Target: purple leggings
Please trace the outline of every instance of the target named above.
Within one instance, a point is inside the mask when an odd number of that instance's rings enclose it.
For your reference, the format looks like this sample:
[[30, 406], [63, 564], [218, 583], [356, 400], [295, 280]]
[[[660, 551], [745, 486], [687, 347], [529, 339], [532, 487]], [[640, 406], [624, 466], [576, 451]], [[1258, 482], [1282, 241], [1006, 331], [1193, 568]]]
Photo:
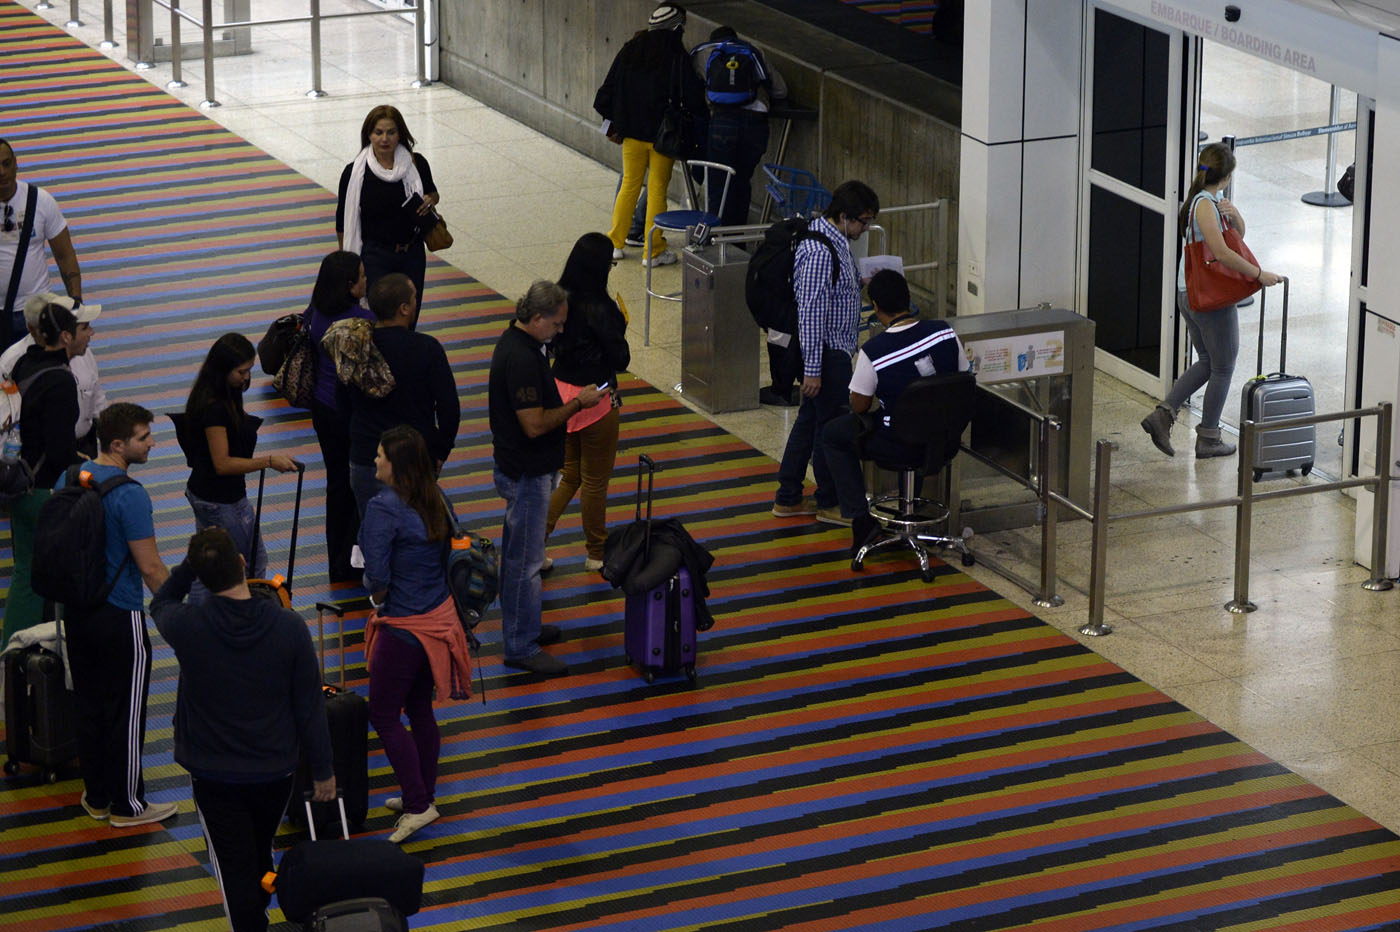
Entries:
[[[380, 630], [373, 647], [369, 691], [369, 719], [379, 736], [390, 764], [403, 791], [403, 811], [420, 814], [433, 804], [440, 746], [440, 733], [432, 708], [433, 680], [426, 651], [416, 639], [411, 645], [386, 627]], [[401, 711], [407, 715], [411, 730], [405, 727], [401, 719]]]

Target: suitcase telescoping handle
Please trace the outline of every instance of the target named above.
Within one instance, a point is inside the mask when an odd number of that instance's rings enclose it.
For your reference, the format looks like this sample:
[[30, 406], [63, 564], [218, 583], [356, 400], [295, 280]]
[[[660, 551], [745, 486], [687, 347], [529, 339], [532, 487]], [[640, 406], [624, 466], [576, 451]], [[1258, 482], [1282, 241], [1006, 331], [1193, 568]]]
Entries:
[[[1290, 281], [1288, 277], [1282, 277], [1283, 291], [1281, 318], [1280, 359], [1278, 372], [1282, 373], [1286, 372], [1286, 347], [1288, 322], [1289, 292]], [[1258, 337], [1257, 368], [1257, 374], [1262, 377], [1265, 373], [1263, 363], [1265, 312], [1265, 294], [1268, 288], [1261, 288], [1259, 292], [1260, 323]]]
[[[304, 802], [306, 817], [311, 841], [317, 840], [316, 823], [312, 813], [313, 792], [307, 790], [304, 794]], [[348, 822], [346, 814], [343, 791], [337, 787], [336, 797], [342, 829], [342, 839], [349, 840]]]
[[647, 482], [646, 503], [646, 526], [643, 556], [644, 560], [649, 558], [649, 551], [652, 517], [652, 503], [654, 487], [654, 474], [657, 468], [653, 459], [645, 454], [639, 454], [636, 514], [636, 520], [641, 520], [642, 503], [642, 485], [643, 467], [646, 467]]
[[318, 652], [320, 660], [322, 680], [326, 682], [326, 674], [324, 636], [324, 617], [327, 612], [335, 614], [339, 620], [340, 628], [340, 634], [337, 642], [340, 649], [340, 657], [338, 686], [344, 692], [346, 682], [345, 661], [345, 634], [344, 609], [341, 605], [331, 602], [316, 602]]
[[[306, 465], [300, 461], [294, 461], [297, 475], [297, 480], [286, 577], [286, 587], [290, 593], [292, 587], [301, 503]], [[261, 535], [260, 525], [267, 468], [259, 469], [258, 491], [256, 499], [254, 529], [250, 545], [250, 553], [245, 555], [250, 572], [253, 566], [258, 542]]]

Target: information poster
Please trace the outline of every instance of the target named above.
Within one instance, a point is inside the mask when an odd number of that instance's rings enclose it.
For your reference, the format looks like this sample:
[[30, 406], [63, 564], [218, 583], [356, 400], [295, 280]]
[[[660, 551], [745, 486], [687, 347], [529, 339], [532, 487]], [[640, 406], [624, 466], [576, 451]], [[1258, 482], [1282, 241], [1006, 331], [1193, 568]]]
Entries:
[[1065, 343], [1063, 330], [1040, 333], [1031, 333], [1009, 337], [964, 341], [964, 348], [979, 383], [984, 384], [1064, 373]]

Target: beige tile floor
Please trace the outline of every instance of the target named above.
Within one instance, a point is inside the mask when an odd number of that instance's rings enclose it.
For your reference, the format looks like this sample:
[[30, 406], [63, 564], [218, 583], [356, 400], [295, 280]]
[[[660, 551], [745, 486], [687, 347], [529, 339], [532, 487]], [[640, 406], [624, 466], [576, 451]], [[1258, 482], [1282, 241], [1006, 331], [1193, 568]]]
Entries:
[[[1400, 771], [1400, 593], [1362, 591], [1368, 573], [1351, 562], [1352, 501], [1336, 492], [1261, 504], [1256, 513], [1250, 594], [1259, 611], [1240, 617], [1221, 608], [1232, 596], [1233, 515], [1219, 511], [1111, 523], [1106, 619], [1116, 630], [1108, 637], [1084, 639], [1075, 631], [1088, 617], [1089, 528], [1083, 521], [1062, 525], [1059, 550], [1062, 608], [1034, 609], [1028, 595], [982, 565], [970, 571], [981, 581], [1389, 827], [1400, 830], [1400, 799], [1391, 793]], [[517, 296], [532, 279], [556, 275], [577, 235], [607, 225], [616, 169], [595, 163], [448, 87], [410, 88], [415, 63], [407, 24], [379, 17], [338, 23], [325, 33], [324, 99], [308, 100], [309, 40], [303, 27], [264, 27], [254, 33], [255, 54], [217, 62], [218, 107], [208, 115], [322, 185], [332, 187], [356, 146], [359, 121], [370, 106], [387, 101], [399, 106], [434, 168], [457, 243], [443, 257], [507, 296]], [[1323, 373], [1321, 389], [1341, 380], [1341, 362], [1324, 354], [1344, 316], [1349, 208], [1323, 213], [1294, 207], [1298, 194], [1321, 187], [1323, 141], [1249, 150], [1242, 158], [1239, 196], [1256, 231], [1269, 230], [1268, 253], [1288, 260], [1290, 275], [1313, 282], [1295, 292], [1299, 370]], [[1100, 374], [1095, 384], [1094, 436], [1116, 441], [1110, 510], [1116, 513], [1175, 502], [1226, 497], [1234, 492], [1234, 460], [1163, 459], [1136, 425], [1152, 403], [1146, 395]], [[1326, 88], [1213, 49], [1207, 60], [1205, 127], [1214, 134], [1232, 130], [1240, 135], [1325, 123]], [[634, 372], [669, 391], [680, 378], [678, 309], [668, 304], [654, 311], [650, 348], [633, 339]], [[979, 554], [1032, 580], [1038, 576], [1038, 530], [990, 534], [974, 541]], [[764, 453], [779, 454], [793, 412], [770, 408], [715, 419]], [[642, 270], [629, 260], [612, 277], [640, 320]], [[93, 47], [101, 40], [100, 3], [81, 4], [88, 25], [73, 32]], [[186, 68], [187, 88], [173, 93], [193, 106], [204, 97], [200, 67]], [[253, 0], [255, 18], [287, 14], [281, 0]], [[127, 65], [120, 12], [113, 59]], [[678, 288], [678, 271], [674, 267], [657, 270], [663, 287]], [[60, 26], [68, 19], [66, 2], [42, 15]], [[142, 74], [161, 87], [170, 78], [168, 65]], [[324, 0], [327, 12], [358, 7], [352, 0]], [[1189, 447], [1189, 426], [1177, 427], [1179, 446]]]

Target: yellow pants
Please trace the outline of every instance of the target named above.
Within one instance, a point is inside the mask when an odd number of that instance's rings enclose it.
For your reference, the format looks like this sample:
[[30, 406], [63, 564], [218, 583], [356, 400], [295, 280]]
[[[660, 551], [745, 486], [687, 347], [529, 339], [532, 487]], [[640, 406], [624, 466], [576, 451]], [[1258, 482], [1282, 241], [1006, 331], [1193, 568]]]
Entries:
[[[613, 210], [612, 225], [609, 235], [614, 248], [622, 248], [645, 176], [648, 190], [644, 233], [644, 237], [649, 236], [655, 217], [666, 209], [666, 193], [671, 177], [674, 160], [655, 151], [652, 143], [625, 137], [622, 144], [623, 176]], [[651, 255], [655, 256], [666, 248], [665, 237], [657, 234]]]

